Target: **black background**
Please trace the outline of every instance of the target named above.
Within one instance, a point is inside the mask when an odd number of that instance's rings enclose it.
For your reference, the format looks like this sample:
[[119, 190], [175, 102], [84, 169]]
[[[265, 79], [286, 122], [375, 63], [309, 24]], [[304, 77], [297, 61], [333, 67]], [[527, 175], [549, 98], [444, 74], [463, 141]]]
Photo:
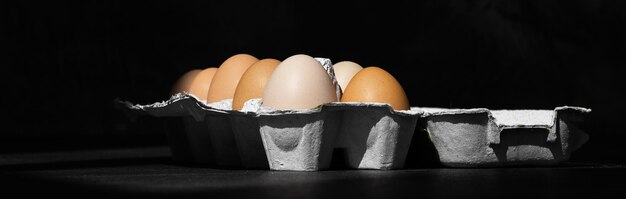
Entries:
[[177, 78], [190, 69], [217, 66], [230, 55], [248, 53], [260, 58], [282, 59], [298, 53], [330, 58], [335, 62], [350, 60], [365, 66], [375, 65], [386, 69], [400, 81], [409, 97], [412, 106], [463, 108], [483, 107], [493, 109], [549, 109], [564, 105], [588, 107], [593, 110], [582, 127], [591, 135], [590, 141], [570, 158], [577, 162], [625, 163], [625, 133], [623, 128], [626, 76], [626, 2], [581, 0], [563, 1], [489, 1], [363, 1], [339, 4], [332, 1], [142, 1], [2, 1], [1, 6], [2, 46], [8, 49], [0, 60], [3, 85], [3, 114], [10, 118], [0, 134], [0, 152], [21, 152], [121, 146], [156, 145], [166, 144], [164, 123], [154, 118], [129, 118], [114, 107], [113, 99], [118, 98], [144, 104], [167, 99], [170, 88]]

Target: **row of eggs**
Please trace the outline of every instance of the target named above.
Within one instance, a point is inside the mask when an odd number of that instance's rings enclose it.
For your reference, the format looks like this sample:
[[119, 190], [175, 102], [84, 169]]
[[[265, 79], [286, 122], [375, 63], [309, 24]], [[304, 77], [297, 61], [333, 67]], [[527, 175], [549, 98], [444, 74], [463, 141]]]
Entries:
[[208, 103], [218, 102], [227, 99], [232, 99], [232, 110], [241, 110], [245, 102], [251, 99], [263, 98], [262, 106], [270, 107], [279, 110], [308, 109], [314, 108], [322, 104], [339, 101], [344, 102], [365, 102], [386, 103], [396, 110], [406, 110], [410, 109], [407, 97], [400, 83], [390, 74], [381, 68], [372, 66], [363, 68], [358, 64], [350, 61], [343, 61], [333, 65], [334, 75], [343, 95], [338, 99], [336, 87], [333, 83], [333, 79], [320, 63], [312, 57], [304, 54], [294, 55], [282, 61], [274, 59], [264, 59], [260, 60], [248, 54], [237, 54], [224, 61], [218, 68], [210, 67], [202, 70], [196, 69], [189, 71], [180, 77], [172, 89], [171, 94], [187, 92]]

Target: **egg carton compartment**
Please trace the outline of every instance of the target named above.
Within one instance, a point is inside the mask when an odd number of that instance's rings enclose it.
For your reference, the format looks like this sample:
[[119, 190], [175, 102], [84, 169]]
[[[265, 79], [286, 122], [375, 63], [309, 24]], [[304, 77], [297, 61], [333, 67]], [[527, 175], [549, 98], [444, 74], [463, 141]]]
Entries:
[[[169, 132], [168, 139], [174, 160], [179, 161], [209, 165], [216, 164], [215, 154], [213, 152], [210, 135], [207, 132], [211, 131], [209, 127], [204, 121], [199, 121], [189, 116], [179, 118], [183, 120], [184, 132]], [[190, 156], [192, 159], [183, 159]], [[188, 153], [190, 154], [183, 154]]]
[[422, 115], [422, 111], [416, 108], [409, 110], [393, 110], [388, 104], [378, 103], [331, 103], [326, 105], [332, 109], [341, 110], [341, 124], [335, 148], [337, 152], [344, 153], [339, 155], [345, 158], [345, 162], [349, 168], [358, 169], [382, 169], [382, 170], [403, 168], [418, 118]]
[[263, 144], [259, 127], [259, 119], [256, 113], [260, 104], [260, 99], [251, 99], [246, 102], [242, 111], [230, 111], [230, 124], [231, 124], [238, 149], [242, 167], [248, 169], [269, 169], [268, 160]]
[[198, 104], [200, 102], [195, 96], [184, 93], [179, 93], [172, 96], [169, 100], [146, 105], [133, 104], [129, 102], [116, 99], [115, 101], [119, 108], [125, 111], [129, 116], [134, 117], [143, 115], [147, 115], [157, 117], [166, 117], [165, 122], [172, 124], [177, 124], [182, 123], [183, 129], [170, 129], [167, 133], [168, 143], [170, 146], [173, 160], [179, 162], [185, 162], [205, 164], [214, 164], [215, 160], [214, 155], [211, 151], [211, 147], [208, 135], [209, 127], [204, 121], [205, 113]]
[[[202, 133], [202, 135], [208, 134], [210, 139], [207, 139], [210, 143], [212, 150], [211, 150], [215, 158], [215, 162], [218, 166], [235, 168], [241, 166], [241, 160], [239, 151], [231, 123], [230, 118], [230, 113], [228, 110], [232, 103], [232, 98], [215, 103], [209, 104], [197, 103], [206, 112], [205, 123], [208, 127], [208, 131]], [[201, 144], [207, 144], [204, 140]]]
[[329, 168], [331, 162], [333, 149], [335, 141], [339, 128], [339, 118], [337, 114], [326, 110], [322, 107], [315, 108], [317, 109], [302, 111], [272, 111], [266, 112], [260, 111], [258, 116], [261, 136], [268, 161], [270, 169], [275, 170], [308, 171], [315, 171]]
[[527, 166], [554, 165], [569, 159], [570, 155], [588, 140], [588, 135], [578, 128], [578, 123], [583, 121], [585, 115], [592, 110], [584, 108], [563, 106], [551, 110], [499, 110], [477, 109], [456, 109], [422, 108], [425, 113], [422, 123], [425, 127], [438, 153], [441, 163], [446, 166], [455, 167], [477, 167], [486, 166], [490, 167], [509, 166]]
[[179, 93], [172, 96], [168, 100], [147, 105], [135, 105], [127, 101], [116, 100], [129, 114], [142, 115], [147, 115], [157, 117], [167, 117], [168, 120], [177, 119], [182, 120], [185, 131], [172, 131], [168, 132], [168, 142], [172, 151], [172, 159], [176, 161], [187, 162], [204, 165], [216, 165], [226, 167], [237, 167], [241, 166], [239, 156], [229, 118], [229, 114], [226, 108], [231, 106], [232, 100], [226, 100], [209, 104], [188, 93]]

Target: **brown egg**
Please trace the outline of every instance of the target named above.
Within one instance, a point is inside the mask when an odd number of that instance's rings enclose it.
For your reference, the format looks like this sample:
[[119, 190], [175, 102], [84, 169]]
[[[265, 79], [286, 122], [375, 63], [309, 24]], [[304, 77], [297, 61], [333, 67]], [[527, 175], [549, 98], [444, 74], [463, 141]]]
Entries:
[[211, 84], [212, 80], [218, 69], [213, 67], [210, 67], [203, 70], [196, 69], [188, 72], [181, 77], [176, 84], [172, 90], [172, 94], [178, 93], [184, 91], [186, 91], [201, 100], [206, 100], [208, 91]]
[[240, 79], [246, 70], [253, 64], [259, 60], [251, 55], [245, 54], [238, 54], [229, 58], [223, 62], [218, 71], [213, 78], [207, 97], [207, 102], [210, 103], [217, 102], [226, 99], [233, 99], [236, 88]]
[[281, 62], [275, 69], [267, 83], [263, 96], [263, 102], [262, 106], [267, 106], [279, 110], [302, 109], [311, 109], [325, 103], [334, 102], [338, 101], [336, 92], [336, 88], [333, 84], [332, 80], [320, 62], [307, 55], [299, 54], [290, 57]]
[[172, 95], [183, 92], [189, 92], [189, 87], [190, 89], [191, 85], [196, 77], [202, 70], [198, 69], [194, 69], [187, 72], [180, 77], [177, 81], [172, 88], [170, 92], [170, 95]]
[[258, 98], [262, 98], [265, 86], [276, 66], [282, 62], [275, 59], [264, 59], [255, 63], [247, 69], [241, 78], [238, 84], [234, 95], [233, 102], [232, 106], [234, 110], [241, 110], [245, 102], [251, 99]]
[[387, 103], [391, 105], [394, 110], [409, 110], [410, 108], [407, 96], [399, 82], [390, 74], [381, 68], [375, 67], [368, 67], [359, 71], [351, 80], [347, 86], [340, 102], [372, 102]]

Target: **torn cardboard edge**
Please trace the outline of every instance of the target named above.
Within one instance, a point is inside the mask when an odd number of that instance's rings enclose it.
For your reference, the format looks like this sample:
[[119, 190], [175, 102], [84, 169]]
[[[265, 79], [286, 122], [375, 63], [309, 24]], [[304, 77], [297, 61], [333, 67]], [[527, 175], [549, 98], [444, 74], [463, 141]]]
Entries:
[[[389, 104], [370, 102], [366, 103], [358, 102], [334, 102], [323, 104], [311, 109], [300, 109], [282, 110], [272, 109], [271, 107], [261, 106], [262, 102], [260, 98], [251, 99], [245, 102], [242, 110], [231, 110], [232, 99], [227, 99], [212, 103], [207, 103], [199, 99], [192, 94], [184, 92], [175, 94], [168, 100], [151, 104], [141, 105], [117, 99], [114, 101], [131, 110], [143, 112], [156, 117], [181, 116], [187, 114], [199, 119], [206, 114], [240, 114], [255, 116], [265, 116], [291, 114], [309, 114], [328, 110], [332, 111], [356, 108], [367, 108], [376, 107], [381, 108], [388, 107], [390, 113], [405, 116], [420, 116], [426, 113], [420, 107], [413, 107], [409, 110], [393, 110]], [[207, 113], [199, 113], [204, 110]]]
[[[544, 127], [549, 128], [554, 126], [555, 111], [572, 111], [582, 113], [588, 113], [592, 110], [583, 107], [567, 106], [561, 106], [551, 110], [536, 110], [530, 109], [508, 110], [491, 110], [484, 108], [460, 109], [455, 109], [428, 107], [413, 107], [409, 110], [393, 110], [389, 104], [383, 103], [339, 102], [326, 103], [311, 109], [276, 110], [269, 107], [261, 106], [262, 102], [260, 98], [251, 99], [245, 102], [242, 110], [231, 110], [232, 99], [228, 99], [213, 103], [207, 103], [188, 93], [185, 92], [172, 95], [170, 99], [163, 101], [145, 105], [135, 104], [115, 98], [115, 103], [119, 104], [137, 113], [144, 112], [156, 117], [173, 116], [180, 116], [187, 113], [195, 117], [203, 115], [198, 113], [198, 109], [204, 110], [215, 113], [223, 113], [255, 115], [305, 114], [317, 112], [327, 109], [335, 110], [348, 109], [358, 107], [364, 108], [373, 107], [389, 107], [390, 113], [394, 114], [411, 116], [418, 115], [422, 117], [441, 115], [470, 114], [475, 113], [487, 113], [494, 121], [499, 126], [503, 128]], [[553, 118], [547, 124], [545, 118], [532, 118], [524, 117], [527, 119], [520, 122], [519, 117], [503, 117], [503, 113], [523, 113], [528, 111], [537, 112], [545, 112]]]

